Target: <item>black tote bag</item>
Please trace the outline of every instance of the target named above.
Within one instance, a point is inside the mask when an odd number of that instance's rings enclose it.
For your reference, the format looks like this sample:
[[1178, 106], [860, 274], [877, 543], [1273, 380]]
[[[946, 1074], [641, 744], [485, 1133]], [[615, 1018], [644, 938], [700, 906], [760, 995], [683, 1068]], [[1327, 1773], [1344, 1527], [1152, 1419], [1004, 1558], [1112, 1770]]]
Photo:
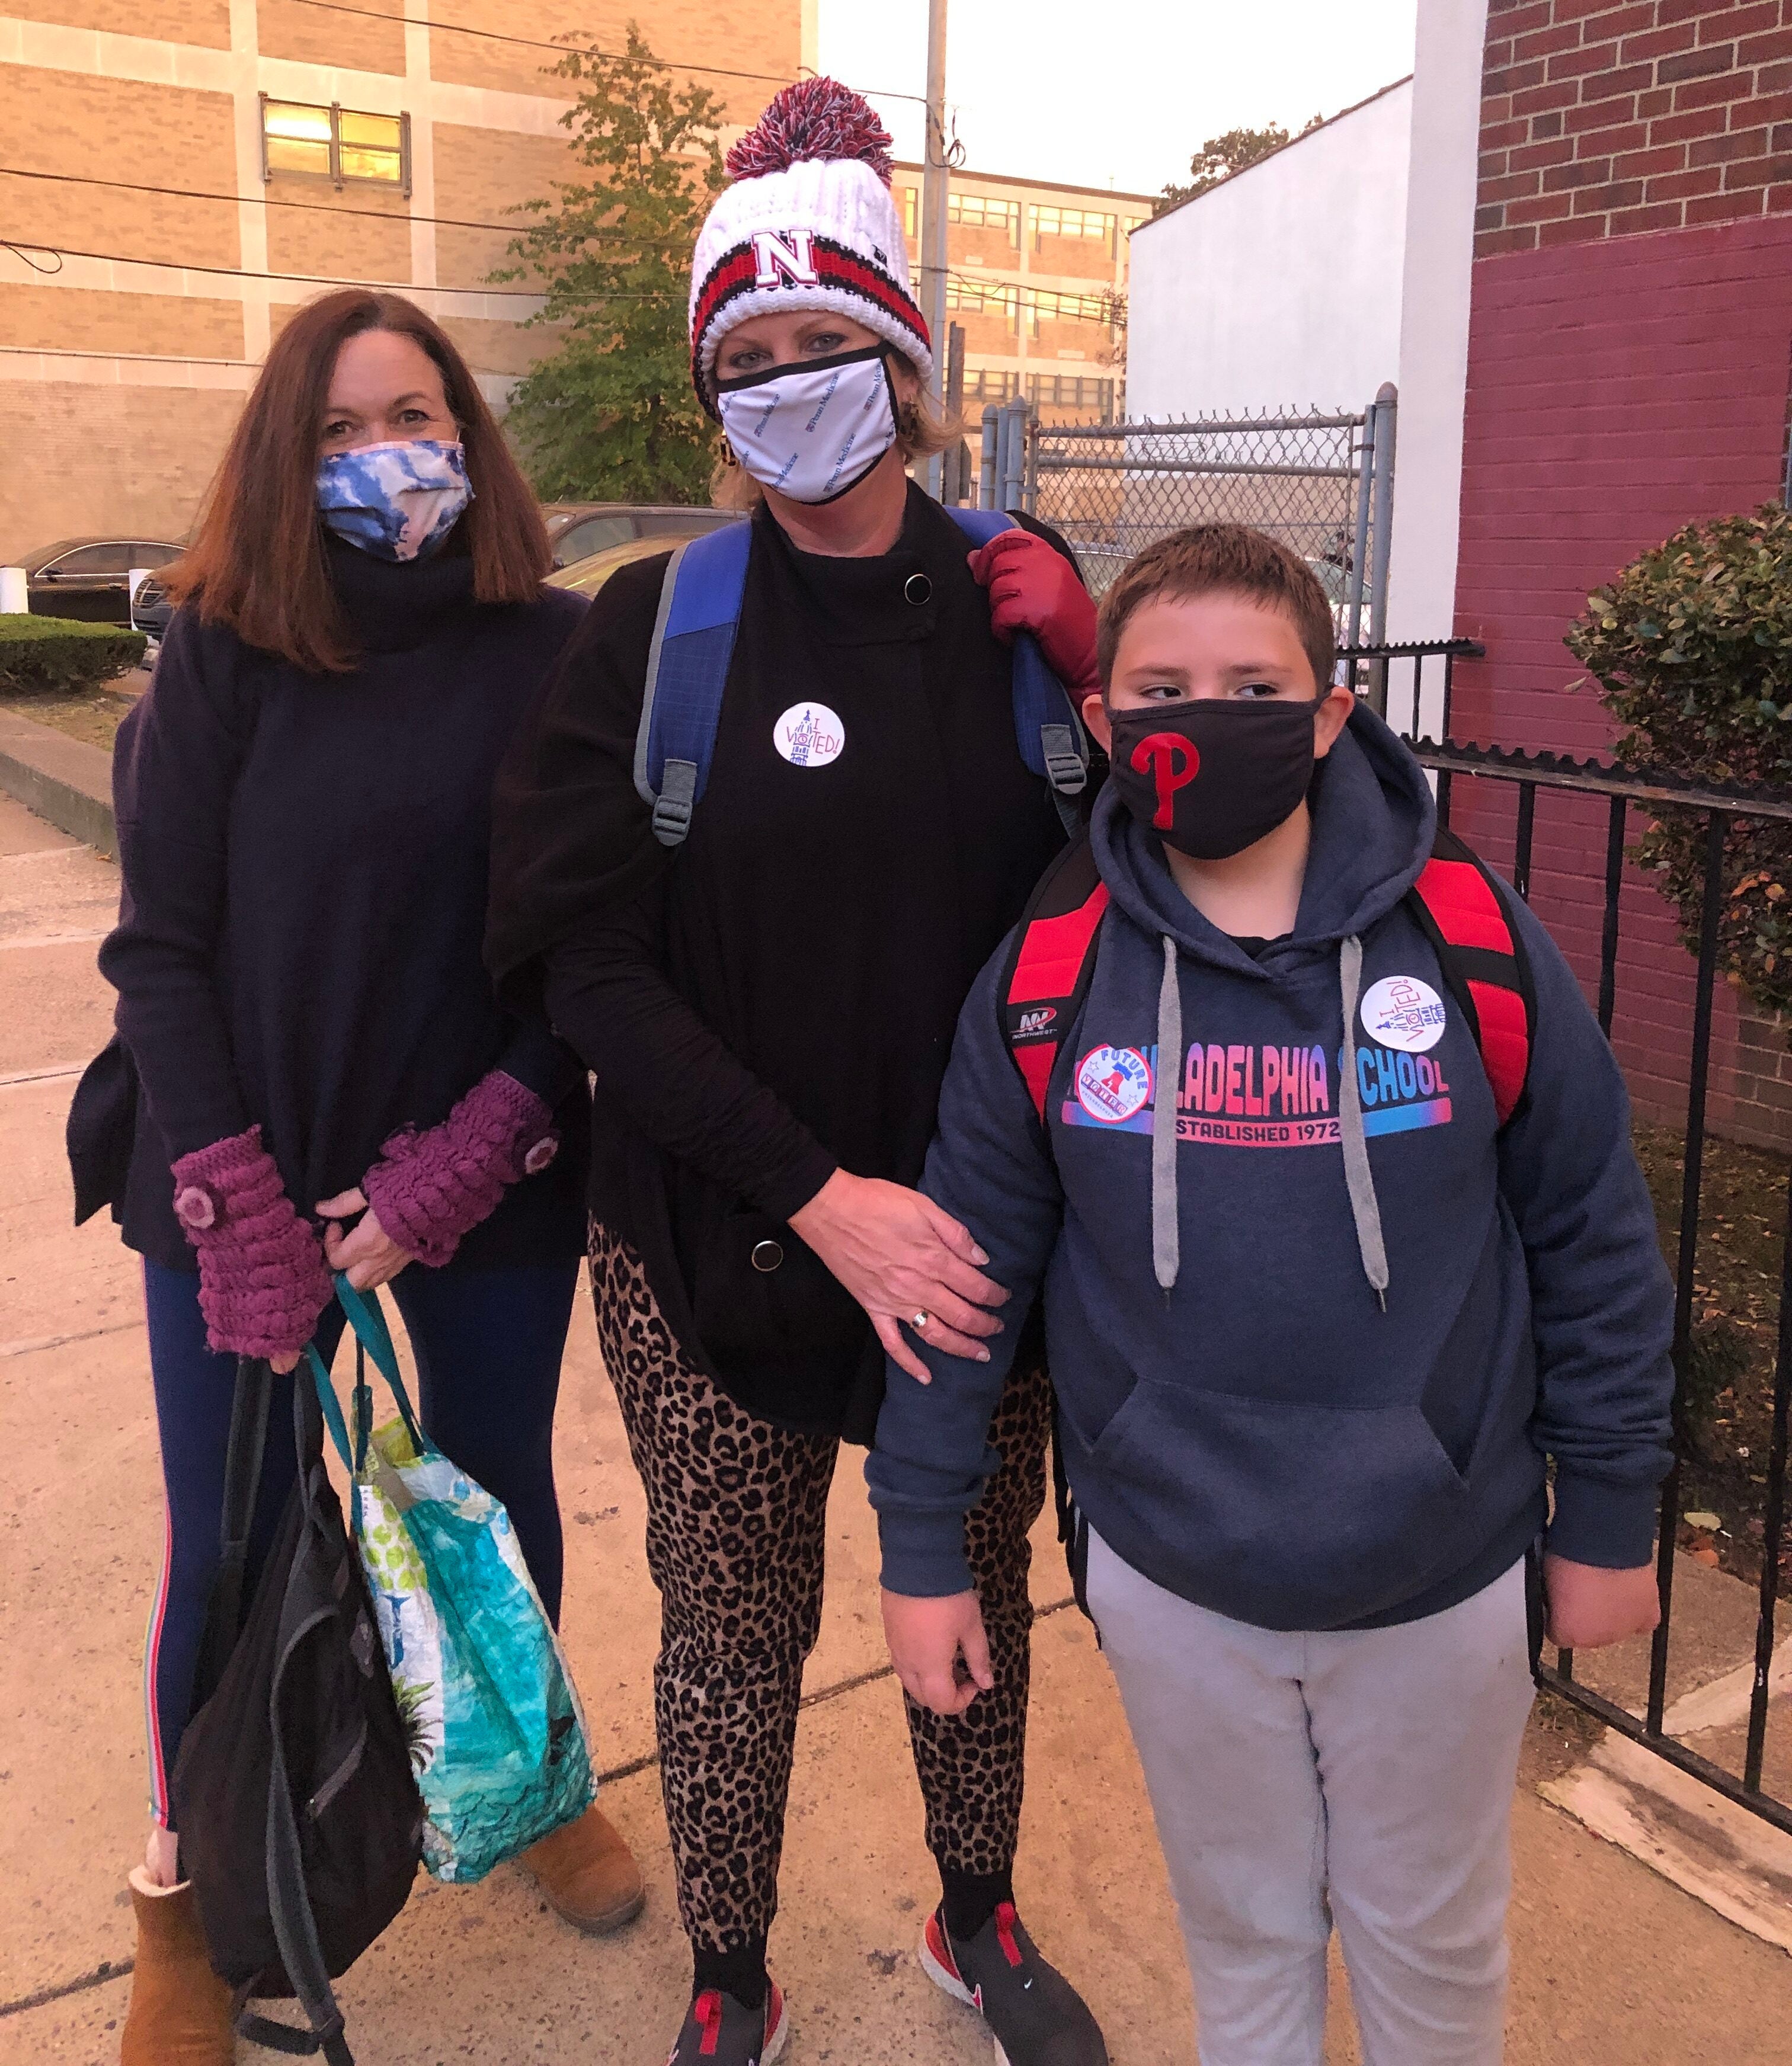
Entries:
[[354, 2066], [330, 1981], [346, 1971], [404, 1906], [420, 1863], [424, 1812], [363, 1574], [324, 1464], [319, 1403], [310, 1383], [292, 1387], [299, 1474], [245, 1617], [241, 1614], [245, 1565], [274, 1382], [267, 1363], [244, 1357], [240, 1362], [226, 1476], [221, 1570], [211, 1603], [198, 1674], [199, 1707], [180, 1743], [172, 1787], [182, 1870], [191, 1880], [213, 1967], [245, 2003], [249, 1996], [295, 1995], [310, 2024], [308, 2032], [244, 2012], [237, 2027], [251, 2041], [286, 2052], [322, 2054], [330, 2066]]

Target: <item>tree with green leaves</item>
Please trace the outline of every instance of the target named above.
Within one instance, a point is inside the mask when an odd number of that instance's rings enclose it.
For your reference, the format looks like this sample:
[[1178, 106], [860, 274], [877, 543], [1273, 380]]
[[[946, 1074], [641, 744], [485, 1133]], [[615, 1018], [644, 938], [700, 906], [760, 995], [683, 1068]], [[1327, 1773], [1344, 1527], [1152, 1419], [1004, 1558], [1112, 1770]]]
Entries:
[[[1190, 183], [1166, 184], [1153, 209], [1154, 216], [1202, 193], [1285, 147], [1292, 139], [1289, 132], [1277, 123], [1259, 128], [1237, 128], [1205, 140], [1191, 160]], [[1316, 112], [1299, 133], [1303, 136], [1320, 124], [1323, 118]]]
[[537, 490], [545, 499], [707, 503], [717, 434], [691, 388], [687, 323], [690, 265], [696, 237], [712, 199], [725, 182], [718, 132], [725, 110], [719, 97], [701, 86], [677, 87], [631, 22], [620, 55], [572, 50], [551, 71], [574, 83], [578, 98], [562, 120], [590, 180], [556, 184], [553, 197], [524, 205], [533, 219], [509, 248], [517, 262], [493, 278], [539, 280], [545, 302], [530, 324], [551, 329], [557, 342], [516, 387], [505, 423]]

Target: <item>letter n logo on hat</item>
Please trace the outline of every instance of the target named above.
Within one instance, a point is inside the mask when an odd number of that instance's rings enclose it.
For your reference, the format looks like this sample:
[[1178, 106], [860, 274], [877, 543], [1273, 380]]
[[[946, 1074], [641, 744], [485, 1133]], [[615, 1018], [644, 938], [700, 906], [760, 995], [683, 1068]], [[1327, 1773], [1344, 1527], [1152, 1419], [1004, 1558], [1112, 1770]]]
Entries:
[[813, 253], [813, 233], [806, 229], [793, 230], [787, 238], [773, 231], [755, 232], [752, 244], [757, 267], [756, 285], [760, 287], [776, 286], [781, 278], [792, 285], [810, 286], [819, 284]]

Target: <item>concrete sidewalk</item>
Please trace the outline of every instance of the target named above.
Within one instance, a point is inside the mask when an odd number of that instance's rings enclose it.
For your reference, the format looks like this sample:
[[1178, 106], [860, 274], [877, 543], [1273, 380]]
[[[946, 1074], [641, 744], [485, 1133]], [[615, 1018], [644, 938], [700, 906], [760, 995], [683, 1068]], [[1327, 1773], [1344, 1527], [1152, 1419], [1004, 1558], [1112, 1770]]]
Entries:
[[[92, 970], [93, 947], [116, 905], [116, 872], [14, 805], [0, 801], [0, 1447], [9, 1474], [0, 1590], [0, 2062], [115, 2060], [133, 1944], [124, 1877], [141, 1845], [145, 1784], [138, 1666], [163, 1525], [136, 1269], [104, 1221], [71, 1229], [60, 1133], [76, 1072], [109, 1031], [109, 995]], [[582, 1302], [569, 1355], [557, 1444], [569, 1545], [566, 1637], [610, 1784], [606, 1803], [646, 1862], [651, 1897], [646, 1916], [617, 1941], [588, 1943], [558, 1924], [513, 1870], [464, 1890], [422, 1882], [407, 1913], [341, 1987], [363, 2066], [586, 2061], [656, 2066], [668, 2047], [688, 1983], [652, 1755], [650, 1675], [659, 1617], [642, 1556], [642, 1502]], [[899, 1705], [878, 1632], [874, 1538], [854, 1456], [846, 1457], [829, 1513], [830, 1598], [802, 1728], [773, 1963], [793, 2004], [792, 2066], [987, 2061], [988, 2044], [975, 2019], [932, 1990], [911, 1956], [932, 1891]], [[1766, 2066], [1786, 2057], [1792, 1965], [1538, 1799], [1534, 1782], [1552, 1747], [1541, 1737], [1515, 1809], [1512, 2066], [1572, 2058], [1597, 2066]], [[1193, 2060], [1190, 2003], [1179, 1939], [1119, 1703], [1085, 1622], [1061, 1607], [1040, 1622], [1020, 1895], [1035, 1933], [1084, 1985], [1107, 2030], [1116, 2066]], [[1056, 1547], [1040, 1529], [1035, 1597], [1051, 1606], [1066, 1591]], [[1331, 2066], [1356, 2060], [1341, 1999], [1335, 2018]]]

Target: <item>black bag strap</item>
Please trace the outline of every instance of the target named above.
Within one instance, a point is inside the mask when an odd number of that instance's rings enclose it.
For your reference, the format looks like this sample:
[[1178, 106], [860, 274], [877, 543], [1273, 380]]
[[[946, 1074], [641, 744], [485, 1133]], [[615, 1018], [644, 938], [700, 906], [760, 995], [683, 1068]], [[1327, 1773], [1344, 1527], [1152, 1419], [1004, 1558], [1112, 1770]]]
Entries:
[[249, 1544], [261, 1479], [273, 1388], [273, 1371], [266, 1359], [241, 1355], [238, 1361], [227, 1452], [220, 1529], [220, 1563], [209, 1598], [196, 1677], [195, 1711], [218, 1685], [240, 1633]]
[[[301, 2056], [321, 2053], [329, 2066], [354, 2066], [353, 2055], [346, 2041], [344, 2018], [334, 1995], [306, 1883], [303, 1852], [284, 1752], [281, 1708], [285, 1667], [301, 1641], [334, 1609], [317, 1610], [289, 1625], [283, 1606], [281, 1648], [272, 1676], [269, 1703], [271, 1764], [266, 1821], [266, 1885], [272, 1926], [286, 1978], [311, 2028], [307, 2032], [247, 2012], [239, 2017], [237, 2028], [250, 2041]], [[320, 1481], [327, 1488], [321, 1410], [314, 1386], [296, 1383], [294, 1387], [294, 1440], [308, 1522], [314, 1525]]]

